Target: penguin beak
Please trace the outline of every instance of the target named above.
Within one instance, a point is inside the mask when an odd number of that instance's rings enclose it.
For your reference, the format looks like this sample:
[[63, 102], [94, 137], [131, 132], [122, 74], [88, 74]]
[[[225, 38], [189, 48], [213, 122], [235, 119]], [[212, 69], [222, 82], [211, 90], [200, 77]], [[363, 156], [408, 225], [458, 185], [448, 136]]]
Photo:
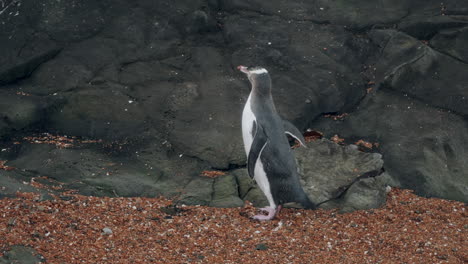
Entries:
[[246, 74], [249, 74], [248, 68], [245, 66], [240, 65], [240, 66], [237, 67], [237, 69]]

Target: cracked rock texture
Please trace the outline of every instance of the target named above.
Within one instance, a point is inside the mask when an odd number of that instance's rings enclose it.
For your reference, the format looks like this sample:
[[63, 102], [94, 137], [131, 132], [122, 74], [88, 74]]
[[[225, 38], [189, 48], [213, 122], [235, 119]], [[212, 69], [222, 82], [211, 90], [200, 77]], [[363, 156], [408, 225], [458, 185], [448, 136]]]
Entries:
[[[312, 201], [316, 203], [323, 203], [323, 207], [328, 208], [338, 206], [344, 211], [351, 211], [352, 208], [359, 209], [363, 209], [376, 208], [385, 203], [386, 192], [385, 191], [386, 186], [390, 184], [388, 176], [382, 173], [384, 163], [380, 154], [376, 153], [366, 153], [359, 151], [357, 145], [342, 146], [323, 138], [322, 140], [309, 143], [306, 148], [300, 148], [296, 150], [296, 156], [299, 168], [299, 173], [302, 177], [304, 190], [308, 193]], [[376, 192], [372, 195], [365, 195], [366, 184]], [[363, 196], [369, 196], [365, 199], [367, 204], [363, 204], [359, 200]], [[367, 182], [362, 185], [361, 182]]]
[[[379, 206], [384, 184], [390, 184], [416, 190], [417, 194], [466, 201], [468, 196], [467, 152], [468, 146], [468, 52], [468, 1], [383, 0], [377, 5], [371, 1], [297, 1], [195, 0], [191, 1], [109, 0], [100, 1], [0, 0], [0, 159], [13, 170], [0, 169], [0, 196], [13, 196], [16, 190], [36, 190], [28, 184], [32, 177], [47, 176], [87, 195], [132, 196], [169, 196], [185, 202], [224, 207], [241, 205], [245, 199], [262, 205], [262, 195], [251, 183], [243, 168], [245, 161], [240, 129], [241, 112], [249, 92], [249, 81], [235, 69], [237, 65], [262, 65], [270, 71], [273, 82], [273, 94], [279, 113], [305, 133], [308, 128], [323, 132], [326, 139], [338, 134], [348, 145], [361, 139], [378, 145], [371, 154], [325, 141], [311, 143], [311, 150], [297, 150], [297, 157], [305, 177], [305, 185], [316, 202], [324, 201], [345, 190], [338, 198], [324, 203], [324, 207], [338, 207], [345, 211]], [[79, 144], [66, 149], [23, 139], [43, 133], [73, 137], [82, 140], [103, 140], [96, 144]], [[355, 181], [354, 165], [358, 166], [358, 174], [385, 168], [385, 173]], [[226, 174], [215, 178], [200, 177], [204, 170], [222, 170]], [[324, 114], [349, 114], [336, 120]], [[323, 160], [318, 168], [317, 160]]]
[[0, 258], [0, 263], [3, 264], [31, 264], [42, 263], [46, 260], [40, 255], [32, 248], [24, 246], [16, 245], [17, 246], [12, 246], [11, 249], [4, 253], [4, 257]]

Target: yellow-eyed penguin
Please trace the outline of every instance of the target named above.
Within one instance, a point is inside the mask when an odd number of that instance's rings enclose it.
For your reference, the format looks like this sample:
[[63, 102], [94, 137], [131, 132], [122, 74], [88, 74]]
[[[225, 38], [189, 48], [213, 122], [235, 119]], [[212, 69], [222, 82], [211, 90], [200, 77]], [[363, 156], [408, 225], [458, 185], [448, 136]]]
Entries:
[[254, 216], [254, 219], [261, 220], [272, 220], [279, 212], [283, 204], [293, 202], [301, 203], [306, 209], [314, 209], [315, 205], [308, 197], [301, 186], [294, 156], [288, 140], [286, 134], [290, 135], [299, 141], [305, 147], [305, 142], [304, 138], [297, 128], [291, 123], [280, 118], [276, 110], [271, 93], [271, 79], [267, 70], [260, 67], [249, 68], [244, 66], [238, 66], [239, 70], [246, 74], [252, 86], [251, 91], [243, 111], [242, 120], [242, 131], [245, 150], [248, 159], [247, 164], [249, 176], [254, 178], [258, 185], [265, 195], [269, 203], [269, 207], [259, 209], [269, 214], [267, 215], [262, 214]]

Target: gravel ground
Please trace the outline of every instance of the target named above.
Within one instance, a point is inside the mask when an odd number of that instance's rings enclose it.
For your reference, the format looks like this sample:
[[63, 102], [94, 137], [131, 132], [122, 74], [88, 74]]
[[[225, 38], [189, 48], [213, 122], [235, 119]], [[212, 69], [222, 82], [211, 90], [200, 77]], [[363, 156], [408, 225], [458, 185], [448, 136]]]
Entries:
[[466, 205], [460, 202], [418, 197], [407, 190], [393, 189], [388, 195], [388, 202], [383, 208], [342, 214], [332, 210], [312, 210], [283, 209], [277, 219], [267, 222], [258, 222], [248, 218], [256, 213], [256, 209], [249, 204], [242, 208], [223, 209], [198, 206], [173, 206], [172, 201], [162, 198], [114, 198], [88, 197], [65, 192], [53, 200], [41, 201], [34, 193], [18, 193], [16, 198], [7, 198], [0, 200], [0, 255], [14, 245], [30, 246], [45, 258], [47, 263], [287, 263], [468, 263], [468, 225]]

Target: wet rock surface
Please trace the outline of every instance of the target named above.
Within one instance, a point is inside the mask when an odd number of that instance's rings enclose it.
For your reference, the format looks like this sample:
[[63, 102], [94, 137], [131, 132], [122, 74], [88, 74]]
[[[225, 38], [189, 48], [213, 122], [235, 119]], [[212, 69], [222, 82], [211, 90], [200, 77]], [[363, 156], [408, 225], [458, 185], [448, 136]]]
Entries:
[[[224, 0], [220, 1], [58, 1], [7, 0], [0, 3], [0, 158], [13, 170], [0, 169], [0, 197], [13, 195], [17, 191], [35, 191], [34, 187], [26, 184], [33, 178], [43, 176], [59, 181], [83, 194], [103, 196], [160, 196], [176, 197], [185, 203], [224, 207], [240, 206], [246, 199], [260, 206], [264, 203], [263, 196], [244, 172], [245, 159], [240, 130], [240, 116], [249, 91], [248, 81], [234, 69], [238, 65], [263, 65], [272, 74], [273, 94], [279, 113], [304, 132], [309, 128], [323, 132], [327, 139], [336, 134], [345, 139], [344, 147], [327, 141], [313, 142], [308, 150], [299, 149], [296, 154], [308, 193], [318, 202], [333, 198], [345, 189], [338, 198], [323, 204], [346, 211], [380, 206], [386, 183], [412, 189], [418, 194], [465, 201], [468, 194], [466, 166], [468, 98], [467, 61], [468, 3], [461, 1], [382, 1], [378, 7], [367, 1], [317, 1], [305, 2]], [[44, 134], [75, 138], [70, 147], [36, 143], [25, 138]], [[361, 139], [380, 144], [370, 153], [364, 153], [347, 146]], [[204, 170], [221, 170], [226, 174], [213, 178], [200, 176]], [[361, 173], [386, 170], [374, 177], [356, 179]], [[349, 114], [341, 118], [325, 118], [325, 114]], [[93, 140], [100, 143], [78, 143]]]
[[24, 246], [16, 245], [18, 246], [12, 246], [11, 249], [4, 253], [3, 257], [1, 258], [0, 259], [0, 263], [5, 264], [31, 264], [44, 263], [45, 259], [40, 255], [32, 248]]
[[413, 100], [407, 96], [403, 96], [383, 89], [370, 97], [362, 104], [361, 108], [343, 121], [337, 122], [324, 119], [317, 123], [318, 128], [329, 133], [340, 133], [341, 136], [352, 139], [367, 138], [374, 142], [379, 142], [379, 150], [383, 155], [386, 169], [398, 185], [413, 189], [422, 194], [457, 200], [466, 201], [468, 192], [468, 179], [466, 175], [466, 155], [468, 128], [465, 119], [458, 115], [444, 110], [430, 107], [423, 103]]
[[[296, 150], [296, 156], [299, 168], [299, 172], [302, 177], [304, 189], [309, 195], [311, 200], [325, 208], [338, 207], [345, 211], [356, 209], [363, 209], [376, 208], [385, 203], [385, 198], [386, 194], [385, 190], [386, 186], [390, 184], [388, 175], [384, 175], [383, 168], [384, 163], [380, 154], [376, 153], [367, 153], [360, 151], [356, 145], [343, 146], [329, 140], [323, 139], [308, 144], [306, 148], [300, 148]], [[372, 195], [367, 195], [365, 192], [366, 187], [376, 192]], [[367, 205], [362, 203], [359, 199], [365, 199], [360, 196], [366, 196]]]

